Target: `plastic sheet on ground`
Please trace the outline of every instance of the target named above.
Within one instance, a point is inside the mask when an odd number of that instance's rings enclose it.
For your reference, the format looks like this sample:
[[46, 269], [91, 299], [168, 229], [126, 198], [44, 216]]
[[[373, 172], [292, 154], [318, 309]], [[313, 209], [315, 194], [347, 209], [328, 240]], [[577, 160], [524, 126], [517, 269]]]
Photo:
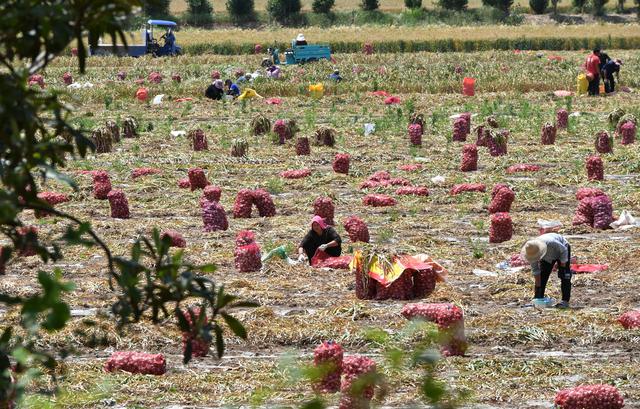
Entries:
[[571, 263], [571, 271], [577, 274], [584, 273], [592, 273], [604, 271], [608, 270], [608, 265], [604, 264], [579, 264]]
[[399, 104], [401, 103], [401, 99], [399, 97], [393, 96], [392, 96], [385, 98], [384, 102], [385, 104], [386, 105], [392, 105]]
[[[525, 266], [512, 266], [509, 261], [504, 261], [497, 264], [496, 263], [496, 268], [503, 271], [507, 273], [516, 273], [525, 269], [527, 267]], [[476, 269], [473, 270], [474, 274], [481, 276], [480, 275], [483, 273], [477, 274], [476, 273]], [[480, 271], [485, 271], [483, 270], [477, 270]]]
[[537, 219], [537, 223], [539, 228], [540, 235], [541, 234], [560, 231], [559, 230], [562, 225], [562, 223], [558, 221], [552, 220]]
[[640, 227], [640, 220], [635, 219], [629, 211], [623, 210], [620, 215], [618, 219], [610, 224], [610, 228], [611, 227], [616, 230], [624, 230], [629, 229], [635, 227]]
[[569, 91], [565, 90], [557, 90], [553, 92], [556, 97], [567, 97], [572, 95], [573, 93]]
[[310, 263], [312, 267], [319, 268], [346, 269], [348, 269], [352, 259], [352, 255], [346, 255], [337, 257], [333, 257], [328, 254], [322, 250], [318, 249], [315, 254], [312, 258]]
[[365, 123], [364, 126], [364, 135], [367, 136], [374, 133], [376, 128], [374, 123]]
[[273, 98], [269, 98], [265, 99], [265, 103], [269, 105], [279, 105], [282, 103], [282, 99], [275, 97], [271, 97]]
[[[449, 116], [449, 119], [454, 120], [459, 118], [463, 116], [465, 114], [463, 113], [456, 113], [458, 114], [453, 114]], [[472, 113], [471, 116], [473, 118], [478, 116], [478, 114], [476, 113]]]
[[257, 98], [264, 98], [258, 94], [255, 90], [250, 88], [246, 88], [243, 92], [237, 99], [240, 100], [250, 99]]
[[154, 97], [152, 103], [154, 105], [159, 105], [161, 104], [164, 97], [164, 94], [159, 94]]
[[486, 270], [478, 269], [473, 269], [473, 274], [479, 277], [497, 277], [499, 273], [495, 272]]
[[82, 83], [80, 82], [74, 82], [68, 86], [68, 88], [75, 89], [87, 88], [91, 88], [95, 85], [93, 83], [87, 82]]
[[261, 261], [263, 264], [267, 261], [275, 257], [279, 258], [284, 260], [288, 258], [286, 251], [286, 247], [284, 245], [275, 248], [270, 251], [266, 254], [262, 256]]
[[182, 131], [181, 130], [177, 131], [171, 131], [170, 134], [174, 137], [184, 136], [186, 135], [186, 131]]
[[431, 178], [431, 182], [437, 185], [442, 185], [445, 181], [446, 180], [445, 177], [438, 175]]

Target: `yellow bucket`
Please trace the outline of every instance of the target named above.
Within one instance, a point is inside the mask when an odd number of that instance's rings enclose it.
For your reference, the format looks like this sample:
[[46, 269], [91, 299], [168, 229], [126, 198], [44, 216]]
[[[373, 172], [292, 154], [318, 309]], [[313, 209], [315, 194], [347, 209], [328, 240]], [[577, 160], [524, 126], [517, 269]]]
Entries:
[[577, 94], [586, 94], [588, 90], [589, 82], [585, 74], [579, 74], [577, 77]]
[[308, 88], [310, 95], [315, 98], [321, 98], [323, 95], [324, 91], [324, 87], [323, 83], [319, 83], [315, 84], [310, 84]]

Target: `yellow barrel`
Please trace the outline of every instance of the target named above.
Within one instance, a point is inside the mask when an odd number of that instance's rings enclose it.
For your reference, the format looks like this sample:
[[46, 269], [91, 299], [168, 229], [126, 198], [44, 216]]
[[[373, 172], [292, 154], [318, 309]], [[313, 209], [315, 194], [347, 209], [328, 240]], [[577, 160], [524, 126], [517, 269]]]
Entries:
[[587, 94], [589, 82], [585, 74], [582, 73], [577, 76], [577, 94]]

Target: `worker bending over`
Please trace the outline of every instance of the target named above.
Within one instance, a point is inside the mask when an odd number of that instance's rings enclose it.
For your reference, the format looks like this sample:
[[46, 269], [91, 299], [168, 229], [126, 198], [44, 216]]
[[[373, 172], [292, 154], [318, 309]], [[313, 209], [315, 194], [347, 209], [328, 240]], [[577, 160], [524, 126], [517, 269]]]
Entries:
[[[615, 91], [615, 80], [619, 81], [620, 66], [624, 63], [619, 59], [614, 60], [610, 60], [603, 66], [602, 71], [605, 87], [605, 93], [611, 93]], [[614, 74], [615, 74], [617, 78], [614, 78]]]
[[568, 308], [571, 295], [571, 282], [572, 274], [570, 269], [571, 247], [567, 240], [562, 235], [555, 233], [548, 233], [526, 242], [521, 251], [522, 257], [528, 261], [531, 265], [532, 272], [535, 278], [535, 299], [540, 300], [545, 299], [545, 291], [547, 283], [552, 271], [554, 264], [558, 263], [558, 276], [561, 282], [562, 301], [555, 306], [558, 308]]

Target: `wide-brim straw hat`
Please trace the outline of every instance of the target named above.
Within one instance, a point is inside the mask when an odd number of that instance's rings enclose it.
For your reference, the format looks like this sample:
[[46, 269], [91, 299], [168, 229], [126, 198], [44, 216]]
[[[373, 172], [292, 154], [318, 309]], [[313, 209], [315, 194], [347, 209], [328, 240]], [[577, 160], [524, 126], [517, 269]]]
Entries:
[[545, 242], [539, 239], [534, 239], [526, 242], [521, 251], [521, 256], [528, 261], [531, 262], [539, 261], [543, 257], [544, 257], [547, 251], [547, 246]]

